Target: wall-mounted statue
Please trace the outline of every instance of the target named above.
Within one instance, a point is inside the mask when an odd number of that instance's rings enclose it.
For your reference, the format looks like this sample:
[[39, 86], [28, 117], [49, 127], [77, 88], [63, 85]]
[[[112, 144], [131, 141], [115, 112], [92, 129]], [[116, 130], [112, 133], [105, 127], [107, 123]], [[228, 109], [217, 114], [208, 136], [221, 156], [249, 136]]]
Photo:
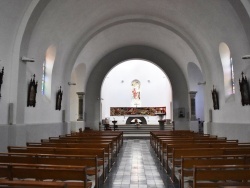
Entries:
[[38, 83], [39, 82], [35, 81], [35, 75], [34, 73], [33, 78], [32, 77], [28, 86], [28, 96], [27, 105], [28, 107], [31, 106], [35, 107], [36, 103], [36, 99], [37, 87]]
[[242, 78], [241, 80], [239, 79], [240, 90], [241, 94], [241, 102], [243, 106], [245, 105], [249, 105], [250, 103], [249, 87], [249, 86], [246, 76], [245, 77], [243, 71], [242, 73]]
[[1, 73], [0, 71], [0, 99], [1, 97], [1, 86], [3, 82], [4, 68], [3, 66]]
[[56, 95], [56, 110], [61, 110], [61, 106], [62, 98], [63, 93], [61, 89], [61, 85], [60, 88], [57, 92]]
[[220, 109], [219, 108], [219, 102], [218, 93], [213, 85], [212, 96], [213, 104], [214, 110]]

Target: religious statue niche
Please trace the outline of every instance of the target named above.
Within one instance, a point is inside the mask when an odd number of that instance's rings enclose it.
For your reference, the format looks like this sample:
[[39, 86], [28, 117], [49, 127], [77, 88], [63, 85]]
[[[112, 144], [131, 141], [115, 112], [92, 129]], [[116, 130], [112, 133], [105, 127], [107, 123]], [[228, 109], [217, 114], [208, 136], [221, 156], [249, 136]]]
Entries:
[[37, 91], [38, 81], [35, 81], [35, 75], [34, 73], [33, 78], [31, 78], [28, 88], [28, 96], [27, 105], [28, 107], [31, 106], [35, 107], [36, 103], [36, 95]]
[[219, 108], [219, 102], [218, 93], [214, 87], [213, 85], [212, 96], [213, 104], [214, 110], [220, 109]]
[[250, 103], [249, 87], [249, 86], [246, 76], [245, 77], [243, 71], [242, 73], [242, 78], [241, 80], [239, 79], [240, 90], [241, 94], [241, 102], [243, 106], [245, 105], [249, 105]]
[[62, 97], [63, 93], [61, 89], [61, 85], [60, 88], [57, 92], [56, 95], [56, 110], [60, 110], [59, 111], [61, 110], [61, 105]]
[[131, 84], [132, 88], [132, 97], [131, 106], [140, 107], [141, 107], [140, 91], [140, 81], [138, 80], [133, 80]]
[[0, 99], [1, 97], [1, 86], [3, 82], [4, 68], [3, 66], [1, 73], [0, 71]]

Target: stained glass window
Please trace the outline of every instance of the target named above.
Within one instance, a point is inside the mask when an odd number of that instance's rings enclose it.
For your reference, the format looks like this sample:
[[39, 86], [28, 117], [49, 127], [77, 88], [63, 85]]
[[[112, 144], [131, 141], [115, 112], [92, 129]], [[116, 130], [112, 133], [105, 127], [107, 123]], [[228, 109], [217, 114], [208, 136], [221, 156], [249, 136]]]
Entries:
[[42, 82], [41, 86], [42, 88], [41, 87], [42, 95], [45, 95], [45, 84], [46, 70], [46, 61], [44, 61], [43, 64], [43, 69], [42, 78]]
[[235, 94], [235, 85], [234, 78], [234, 74], [233, 61], [231, 56], [230, 61], [231, 75], [231, 81], [232, 89], [232, 93]]

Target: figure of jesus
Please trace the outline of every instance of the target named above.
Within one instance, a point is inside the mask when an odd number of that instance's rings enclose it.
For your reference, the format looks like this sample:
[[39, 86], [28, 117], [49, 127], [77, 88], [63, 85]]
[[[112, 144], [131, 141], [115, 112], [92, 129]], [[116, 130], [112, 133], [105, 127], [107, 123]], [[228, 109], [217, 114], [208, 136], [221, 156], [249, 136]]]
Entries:
[[132, 91], [133, 95], [133, 98], [136, 99], [140, 99], [140, 92], [136, 91], [136, 89], [134, 87]]
[[136, 106], [136, 107], [140, 106], [139, 107], [141, 106], [140, 93], [140, 82], [139, 80], [136, 80], [132, 81], [132, 97], [131, 106]]

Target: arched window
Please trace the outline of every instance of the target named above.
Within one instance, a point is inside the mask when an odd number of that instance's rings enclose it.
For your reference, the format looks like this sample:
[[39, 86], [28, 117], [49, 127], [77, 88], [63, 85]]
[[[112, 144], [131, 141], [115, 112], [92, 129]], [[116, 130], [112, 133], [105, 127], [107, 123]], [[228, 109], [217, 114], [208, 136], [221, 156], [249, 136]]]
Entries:
[[46, 96], [49, 100], [51, 97], [51, 88], [52, 76], [52, 72], [56, 55], [56, 47], [52, 45], [47, 49], [45, 57], [45, 62], [43, 64], [42, 84], [42, 94]]
[[231, 80], [232, 90], [232, 94], [235, 94], [235, 80], [234, 82], [235, 78], [234, 80], [234, 74], [233, 61], [232, 56], [230, 59], [231, 74]]
[[235, 93], [235, 89], [234, 74], [233, 64], [233, 60], [231, 56], [230, 50], [227, 44], [222, 42], [219, 47], [219, 51], [222, 65], [224, 78], [224, 86], [225, 94], [226, 98]]
[[42, 88], [41, 89], [42, 95], [45, 95], [45, 84], [46, 70], [46, 61], [43, 62], [43, 66], [42, 69], [43, 67], [42, 80], [42, 86], [41, 84]]

